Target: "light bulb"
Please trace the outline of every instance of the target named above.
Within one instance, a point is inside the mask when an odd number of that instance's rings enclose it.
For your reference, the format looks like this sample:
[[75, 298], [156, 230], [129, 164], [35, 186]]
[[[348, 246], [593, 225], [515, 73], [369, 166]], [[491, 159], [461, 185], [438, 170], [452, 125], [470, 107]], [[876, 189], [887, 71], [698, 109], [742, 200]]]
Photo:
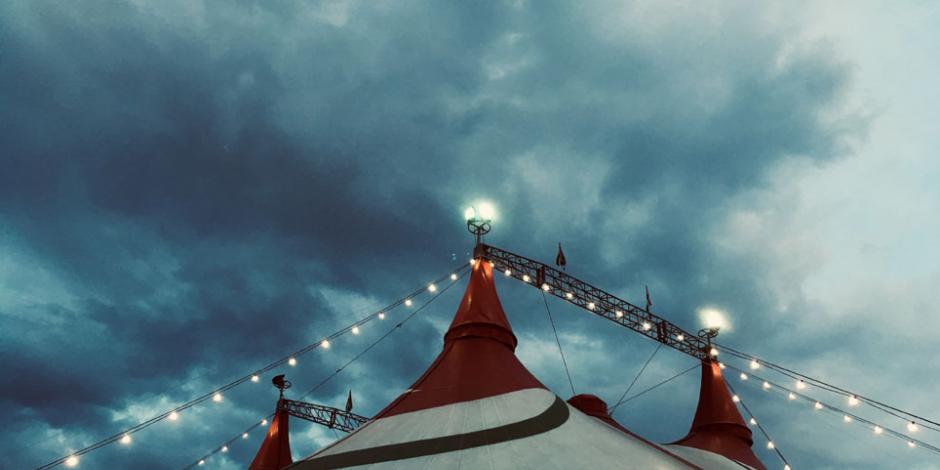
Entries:
[[913, 448], [917, 446], [916, 445], [913, 440], [909, 440], [907, 444], [909, 448]]
[[406, 299], [404, 303], [407, 306], [412, 306], [413, 302], [410, 298], [408, 299]]
[[859, 404], [859, 400], [855, 395], [851, 395], [848, 400], [848, 404], [851, 406], [855, 406]]
[[733, 395], [732, 397], [732, 401], [736, 403], [737, 403], [741, 400], [740, 399], [737, 395]]
[[741, 380], [746, 380], [748, 379], [748, 375], [742, 372], [739, 376]]
[[453, 280], [457, 280], [458, 278], [457, 274], [456, 273], [452, 273], [450, 276], [450, 279]]
[[767, 446], [768, 449], [774, 449], [775, 447], [774, 443], [772, 441], [768, 441]]
[[168, 419], [172, 421], [174, 421], [178, 420], [179, 416], [179, 414], [175, 411], [170, 411], [172, 412], [168, 415]]
[[587, 308], [590, 310], [594, 310], [595, 308], [595, 303], [591, 302], [590, 301], [587, 305]]
[[573, 299], [573, 294], [569, 292], [568, 292], [565, 294], [567, 299]]
[[495, 210], [494, 206], [490, 203], [484, 201], [477, 204], [478, 208], [478, 215], [483, 219], [489, 221], [495, 218]]
[[759, 362], [755, 360], [752, 359], [750, 362], [749, 367], [750, 365], [750, 369], [755, 370], [759, 368], [760, 366]]
[[726, 367], [727, 366], [723, 363], [719, 362], [719, 366], [721, 370], [724, 370]]
[[131, 444], [132, 440], [131, 436], [128, 434], [124, 434], [120, 440], [120, 444], [127, 445]]
[[296, 358], [292, 357], [290, 357], [288, 361], [288, 364], [293, 367], [294, 366], [296, 366], [297, 362]]
[[814, 409], [819, 410], [823, 409], [823, 405], [819, 402], [817, 400], [814, 405]]
[[221, 393], [220, 392], [216, 392], [213, 396], [213, 401], [218, 403], [223, 401], [223, 397]]
[[221, 448], [221, 452], [224, 452], [222, 453], [228, 452], [228, 447], [229, 446], [225, 445]]
[[523, 275], [522, 280], [527, 283], [530, 282], [531, 278], [527, 275]]
[[714, 357], [716, 357], [719, 355], [719, 351], [715, 348], [714, 347], [710, 349], [710, 355]]
[[360, 333], [360, 330], [358, 326], [353, 326], [351, 330], [352, 334], [357, 335]]
[[649, 322], [645, 322], [642, 324], [642, 328], [646, 331], [649, 331], [652, 327], [652, 326]]
[[794, 400], [798, 397], [792, 392], [791, 391], [788, 395], [788, 399], [790, 400]]
[[615, 313], [616, 317], [618, 318], [622, 318], [623, 316], [623, 312], [619, 310], [618, 309]]
[[763, 389], [767, 390], [771, 388], [770, 382], [764, 381], [762, 385]]
[[547, 292], [550, 290], [550, 286], [546, 283], [543, 283], [542, 287], [541, 287], [543, 291]]
[[330, 341], [326, 339], [324, 339], [321, 343], [321, 347], [325, 349], [329, 349], [331, 344], [330, 345]]
[[883, 433], [883, 429], [881, 427], [876, 425], [875, 427], [874, 425], [873, 432], [876, 434], [881, 434]]
[[845, 415], [843, 416], [843, 420], [845, 423], [849, 423], [853, 421], [852, 417], [849, 416], [849, 415]]
[[476, 210], [472, 207], [467, 207], [464, 212], [464, 216], [465, 220], [470, 220], [474, 219], [476, 215]]
[[262, 419], [261, 424], [263, 426], [268, 424], [268, 420], [265, 418], [266, 419]]
[[684, 341], [685, 337], [684, 335], [680, 333], [676, 337], [677, 341]]
[[203, 466], [205, 464], [205, 460], [201, 460], [203, 459], [199, 460], [198, 464], [199, 466]]
[[247, 431], [246, 433], [243, 433], [242, 437], [243, 439], [247, 439], [249, 435], [248, 435]]
[[801, 378], [796, 384], [796, 388], [800, 390], [804, 389], [806, 388], [806, 384]]
[[251, 376], [251, 381], [255, 383], [259, 382], [260, 378], [257, 374]]
[[912, 433], [917, 432], [918, 430], [918, 425], [913, 421], [912, 421], [907, 424], [907, 430]]
[[507, 268], [504, 272], [505, 276], [511, 276], [512, 273], [510, 269]]
[[378, 315], [378, 317], [380, 320], [384, 320], [386, 316], [384, 312], [380, 312]]
[[72, 455], [71, 454], [64, 462], [65, 466], [70, 467], [75, 467], [79, 464], [79, 460], [78, 456]]
[[750, 424], [753, 425], [757, 426], [757, 421], [753, 418], [754, 417], [750, 418]]
[[433, 293], [437, 291], [437, 289], [436, 285], [432, 283], [428, 287], [428, 291]]

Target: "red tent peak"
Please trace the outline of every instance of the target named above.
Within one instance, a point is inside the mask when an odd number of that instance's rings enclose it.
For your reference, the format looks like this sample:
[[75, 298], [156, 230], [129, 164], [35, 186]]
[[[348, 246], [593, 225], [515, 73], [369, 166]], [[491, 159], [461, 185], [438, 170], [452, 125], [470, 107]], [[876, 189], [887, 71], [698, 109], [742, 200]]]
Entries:
[[279, 400], [276, 414], [269, 427], [264, 440], [248, 470], [279, 470], [292, 464], [292, 459], [289, 438], [289, 416], [286, 410], [281, 408]]
[[489, 338], [500, 342], [514, 351], [517, 344], [517, 340], [507, 319], [496, 292], [493, 277], [493, 268], [488, 261], [479, 258], [474, 261], [471, 276], [464, 295], [453, 320], [444, 337], [445, 344], [463, 338]]
[[607, 405], [603, 400], [596, 396], [591, 394], [579, 394], [570, 398], [567, 402], [577, 409], [590, 416], [606, 420], [610, 418]]
[[377, 415], [376, 419], [445, 405], [484, 398], [530, 388], [545, 388], [521, 363], [513, 352], [517, 342], [498, 298], [494, 284], [492, 267], [487, 260], [476, 259], [469, 282], [454, 319], [444, 337], [443, 350], [426, 372], [402, 395]]
[[689, 434], [674, 444], [698, 448], [716, 453], [761, 470], [766, 469], [751, 449], [753, 442], [751, 433], [734, 403], [722, 376], [719, 364], [715, 360], [702, 364], [702, 376], [699, 401]]

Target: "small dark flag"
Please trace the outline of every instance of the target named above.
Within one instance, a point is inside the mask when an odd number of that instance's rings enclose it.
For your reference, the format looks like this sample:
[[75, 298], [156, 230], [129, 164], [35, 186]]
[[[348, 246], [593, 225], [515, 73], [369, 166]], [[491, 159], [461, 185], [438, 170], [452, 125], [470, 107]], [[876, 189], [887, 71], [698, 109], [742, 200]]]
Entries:
[[350, 389], [348, 396], [345, 408], [345, 410], [348, 414], [353, 408], [353, 402], [351, 393]]
[[646, 311], [649, 311], [653, 304], [651, 300], [650, 293], [647, 285], [646, 287]]
[[558, 252], [556, 256], [555, 263], [556, 265], [561, 267], [564, 269], [566, 265], [566, 259], [561, 246], [560, 242], [559, 241], [558, 248]]

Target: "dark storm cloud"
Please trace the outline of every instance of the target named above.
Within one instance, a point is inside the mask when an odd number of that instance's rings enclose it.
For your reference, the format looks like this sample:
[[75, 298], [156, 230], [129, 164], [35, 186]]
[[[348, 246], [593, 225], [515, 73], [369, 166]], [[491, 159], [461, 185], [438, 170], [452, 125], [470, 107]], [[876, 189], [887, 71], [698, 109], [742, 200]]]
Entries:
[[[755, 311], [766, 301], [748, 265], [703, 280], [714, 264], [704, 232], [733, 194], [760, 185], [767, 170], [786, 158], [829, 159], [837, 154], [845, 136], [821, 117], [839, 102], [846, 70], [819, 50], [784, 54], [782, 34], [734, 17], [740, 12], [718, 9], [722, 27], [676, 11], [674, 28], [647, 28], [644, 16], [596, 4], [581, 9], [562, 4], [324, 4], [248, 2], [154, 3], [95, 2], [78, 5], [13, 1], [0, 8], [0, 155], [0, 204], [3, 244], [20, 261], [47, 269], [72, 301], [4, 305], [3, 349], [3, 413], [29, 425], [9, 434], [8, 445], [36, 447], [18, 453], [16, 466], [33, 466], [115, 430], [112, 414], [141, 398], [183, 401], [334, 329], [352, 314], [324, 299], [322, 287], [360, 293], [379, 302], [413, 287], [462, 260], [468, 245], [456, 213], [472, 194], [495, 199], [507, 221], [493, 233], [493, 242], [530, 256], [550, 260], [554, 241], [564, 239], [576, 273], [635, 298], [644, 282], [653, 285], [662, 311], [688, 312], [716, 292], [734, 292], [733, 298], [713, 299]], [[386, 346], [357, 377], [379, 386], [363, 392], [373, 411], [413, 380], [440, 346], [432, 324], [417, 321], [408, 326], [413, 339]], [[184, 464], [244, 425], [244, 415], [207, 415], [214, 431], [192, 430], [184, 441], [152, 431], [147, 452], [135, 455], [141, 468]], [[537, 313], [512, 317], [519, 330], [545, 326], [530, 300], [504, 300], [509, 311]], [[340, 362], [316, 356], [305, 360], [306, 370], [329, 370]], [[270, 406], [270, 395], [241, 397], [260, 414]], [[622, 332], [602, 331], [596, 337], [607, 344], [623, 342]], [[618, 246], [632, 254], [624, 261], [611, 258], [603, 246]], [[639, 205], [641, 226], [619, 217]], [[343, 394], [348, 382], [325, 388], [324, 397]], [[435, 312], [445, 321], [458, 296]], [[105, 449], [100, 462], [127, 462]], [[50, 443], [51, 429], [63, 431], [67, 441]], [[167, 463], [164, 449], [186, 448]], [[620, 15], [619, 28], [600, 19]], [[585, 327], [565, 318], [571, 331]], [[689, 315], [674, 318], [694, 326]], [[315, 383], [313, 373], [297, 382]]]

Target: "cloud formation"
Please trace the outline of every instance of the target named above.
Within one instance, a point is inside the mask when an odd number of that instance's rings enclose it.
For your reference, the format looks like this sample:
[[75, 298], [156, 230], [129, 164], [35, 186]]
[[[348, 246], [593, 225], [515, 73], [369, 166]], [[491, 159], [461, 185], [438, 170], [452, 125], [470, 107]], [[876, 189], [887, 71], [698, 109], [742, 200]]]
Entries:
[[[66, 7], [52, 2], [14, 1], [0, 5], [0, 166], [0, 296], [2, 384], [0, 411], [17, 426], [4, 429], [6, 451], [17, 468], [39, 465], [296, 349], [463, 262], [471, 245], [459, 219], [463, 205], [480, 197], [496, 201], [501, 214], [490, 242], [538, 259], [551, 259], [555, 242], [563, 241], [574, 274], [635, 300], [649, 284], [661, 312], [688, 329], [697, 329], [696, 309], [717, 304], [734, 316], [735, 328], [767, 342], [735, 337], [728, 341], [806, 364], [830, 365], [852, 348], [796, 350], [779, 331], [799, 323], [800, 316], [780, 313], [815, 307], [797, 287], [822, 263], [811, 242], [761, 218], [754, 204], [787, 210], [786, 171], [822, 167], [848, 157], [868, 123], [845, 106], [852, 66], [824, 42], [792, 40], [802, 29], [801, 17], [782, 15], [779, 5], [626, 3], [494, 2], [485, 4], [309, 2], [90, 2]], [[131, 449], [104, 449], [85, 458], [94, 467], [162, 468], [185, 465], [259, 417], [273, 405], [272, 391], [240, 390], [220, 405], [197, 408], [176, 428], [161, 424], [139, 435]], [[374, 412], [411, 383], [439, 350], [441, 333], [459, 297], [459, 286], [316, 396], [322, 402], [341, 403], [348, 387], [357, 391], [363, 412]], [[570, 348], [576, 386], [613, 400], [653, 346], [558, 305], [563, 344]], [[501, 282], [503, 300], [533, 371], [563, 397], [567, 393], [536, 294]], [[625, 423], [662, 442], [682, 436], [695, 405], [695, 379], [620, 415]], [[300, 388], [311, 386], [366, 343], [364, 338], [303, 359], [291, 375]], [[793, 461], [817, 468], [839, 467], [845, 459], [781, 437]], [[331, 438], [320, 430], [298, 430], [294, 440], [297, 457]], [[672, 354], [644, 379], [651, 383], [687, 366]], [[224, 458], [235, 469], [249, 461], [259, 440], [252, 439]]]

